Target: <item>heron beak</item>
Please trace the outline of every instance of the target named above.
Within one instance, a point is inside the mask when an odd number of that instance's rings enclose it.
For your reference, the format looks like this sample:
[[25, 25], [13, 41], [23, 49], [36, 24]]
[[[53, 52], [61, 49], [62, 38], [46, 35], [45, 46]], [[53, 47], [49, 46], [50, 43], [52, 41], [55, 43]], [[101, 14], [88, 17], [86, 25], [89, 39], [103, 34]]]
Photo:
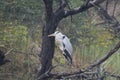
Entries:
[[53, 34], [48, 35], [48, 37], [55, 36], [54, 32]]

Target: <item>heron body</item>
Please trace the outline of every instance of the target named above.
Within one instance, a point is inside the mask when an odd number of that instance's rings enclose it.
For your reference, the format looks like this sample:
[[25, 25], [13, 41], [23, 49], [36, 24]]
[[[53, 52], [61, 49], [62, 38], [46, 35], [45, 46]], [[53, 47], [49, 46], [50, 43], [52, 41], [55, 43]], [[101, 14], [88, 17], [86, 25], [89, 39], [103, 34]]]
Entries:
[[58, 45], [58, 46], [62, 52], [62, 53], [64, 56], [69, 62], [70, 63], [72, 64], [72, 55], [73, 49], [69, 39], [67, 36], [58, 31], [57, 31], [54, 33], [47, 36], [51, 37], [49, 36], [54, 36], [55, 38], [55, 40]]

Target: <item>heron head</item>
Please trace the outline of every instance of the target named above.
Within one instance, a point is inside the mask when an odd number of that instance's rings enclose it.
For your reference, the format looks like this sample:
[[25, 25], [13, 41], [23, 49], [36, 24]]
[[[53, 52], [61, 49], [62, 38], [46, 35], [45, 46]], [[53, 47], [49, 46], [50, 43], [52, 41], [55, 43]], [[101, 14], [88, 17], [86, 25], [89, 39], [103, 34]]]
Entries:
[[54, 36], [54, 37], [61, 32], [57, 31], [55, 31], [55, 32], [47, 36], [49, 37]]

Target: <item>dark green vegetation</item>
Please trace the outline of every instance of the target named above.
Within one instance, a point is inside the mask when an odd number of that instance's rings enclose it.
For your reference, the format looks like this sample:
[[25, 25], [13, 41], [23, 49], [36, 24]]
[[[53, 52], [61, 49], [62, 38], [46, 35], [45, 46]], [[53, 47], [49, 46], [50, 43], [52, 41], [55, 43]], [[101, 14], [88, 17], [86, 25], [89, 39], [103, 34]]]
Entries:
[[[0, 66], [0, 80], [34, 80], [34, 78], [37, 72], [38, 67], [40, 67], [39, 57], [38, 54], [39, 54], [41, 50], [42, 44], [42, 39], [46, 38], [41, 36], [47, 35], [55, 30], [49, 30], [49, 28], [45, 29], [42, 28], [45, 26], [51, 26], [48, 24], [46, 24], [46, 22], [51, 23], [46, 18], [46, 11], [45, 6], [43, 0], [0, 0], [0, 49], [1, 50], [5, 53], [7, 53], [11, 48], [12, 50], [7, 56], [6, 54], [6, 58], [11, 60], [11, 62], [4, 65]], [[116, 30], [118, 29], [119, 22], [120, 20], [120, 2], [118, 1], [116, 6], [115, 8], [115, 3], [117, 0], [108, 0], [109, 4], [107, 8], [108, 13], [118, 21], [118, 24], [114, 25], [113, 25], [115, 20], [111, 19], [107, 14], [107, 17], [100, 12], [96, 7], [91, 8], [84, 11], [75, 15], [67, 17], [61, 20], [56, 29], [67, 35], [70, 39], [74, 48], [74, 52], [73, 57], [74, 66], [70, 67], [65, 60], [56, 46], [55, 48], [55, 52], [53, 60], [53, 64], [49, 64], [54, 66], [59, 65], [57, 67], [52, 70], [52, 72], [56, 73], [67, 72], [73, 72], [86, 67], [90, 64], [97, 60], [109, 52], [109, 50], [115, 46], [119, 40], [119, 36]], [[103, 73], [102, 70], [104, 70], [119, 75], [120, 73], [120, 51], [118, 51], [113, 55], [101, 65], [101, 74]], [[80, 6], [85, 3], [84, 2], [83, 0], [70, 0], [69, 3], [70, 8], [72, 9], [76, 7]], [[53, 6], [53, 12], [59, 8], [59, 4], [60, 4], [59, 0], [53, 0]], [[117, 78], [113, 78], [109, 76], [105, 76], [105, 80], [110, 80], [110, 79], [114, 80]], [[105, 1], [102, 5], [101, 3], [102, 8], [106, 9], [106, 3]], [[46, 45], [50, 42], [51, 46], [53, 41], [54, 43], [54, 39], [51, 39], [52, 42], [48, 40], [43, 42], [48, 42]], [[49, 51], [54, 49], [54, 44]], [[54, 51], [47, 53], [48, 54], [53, 54]], [[69, 9], [67, 4], [66, 10], [70, 10]], [[52, 0], [44, 0], [45, 1], [52, 1]], [[42, 53], [46, 54], [43, 50]], [[47, 46], [43, 46], [44, 48]], [[49, 32], [45, 31], [48, 30]], [[55, 23], [54, 26], [56, 26]], [[41, 33], [44, 32], [44, 34]]]

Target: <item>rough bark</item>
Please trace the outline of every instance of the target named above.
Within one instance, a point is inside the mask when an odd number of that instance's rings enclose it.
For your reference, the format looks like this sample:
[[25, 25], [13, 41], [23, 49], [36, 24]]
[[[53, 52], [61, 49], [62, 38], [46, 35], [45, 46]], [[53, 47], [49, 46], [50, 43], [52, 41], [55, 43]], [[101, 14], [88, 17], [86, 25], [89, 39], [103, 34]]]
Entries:
[[54, 53], [54, 49], [55, 43], [54, 42], [54, 38], [47, 37], [49, 36], [48, 35], [54, 32], [56, 28], [57, 24], [57, 22], [55, 20], [55, 15], [54, 17], [52, 6], [53, 0], [44, 0], [46, 13], [46, 23], [44, 27], [43, 26], [42, 37], [42, 50], [40, 54], [40, 59], [42, 66], [41, 64], [41, 69], [37, 74], [37, 80], [43, 80], [44, 79], [45, 80], [43, 76], [42, 79], [40, 76], [44, 74], [47, 74], [45, 75], [49, 74], [49, 69], [51, 68], [52, 64], [52, 60]]

